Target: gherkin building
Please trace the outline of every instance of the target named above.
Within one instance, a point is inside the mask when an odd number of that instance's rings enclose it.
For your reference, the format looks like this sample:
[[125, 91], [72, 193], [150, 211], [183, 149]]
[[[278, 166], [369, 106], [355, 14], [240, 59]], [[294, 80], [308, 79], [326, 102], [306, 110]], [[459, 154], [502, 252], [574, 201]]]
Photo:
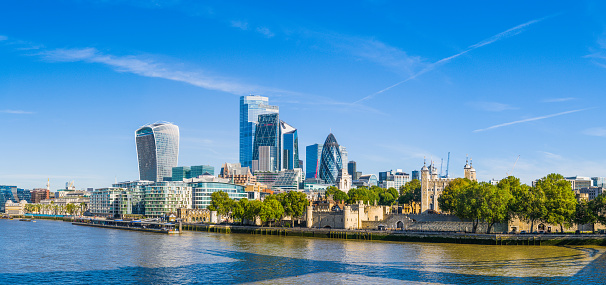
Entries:
[[323, 146], [321, 156], [319, 176], [327, 184], [335, 184], [337, 180], [339, 173], [343, 167], [342, 160], [342, 156], [340, 148], [338, 143], [336, 139], [332, 133], [330, 133], [327, 138]]

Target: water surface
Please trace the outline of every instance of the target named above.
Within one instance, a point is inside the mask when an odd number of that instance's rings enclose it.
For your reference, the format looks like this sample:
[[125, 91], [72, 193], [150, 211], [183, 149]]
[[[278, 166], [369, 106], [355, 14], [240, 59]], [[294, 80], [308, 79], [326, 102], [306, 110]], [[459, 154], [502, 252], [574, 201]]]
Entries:
[[0, 283], [30, 284], [39, 283], [86, 284], [96, 283], [135, 284], [257, 283], [264, 284], [287, 283], [294, 284], [335, 283], [342, 284], [357, 283], [460, 284], [480, 283], [519, 284], [557, 284], [602, 283], [606, 271], [605, 247], [505, 246], [379, 242], [238, 234], [220, 234], [200, 232], [186, 232], [180, 235], [168, 235], [79, 226], [64, 222], [38, 220], [34, 223], [0, 219]]

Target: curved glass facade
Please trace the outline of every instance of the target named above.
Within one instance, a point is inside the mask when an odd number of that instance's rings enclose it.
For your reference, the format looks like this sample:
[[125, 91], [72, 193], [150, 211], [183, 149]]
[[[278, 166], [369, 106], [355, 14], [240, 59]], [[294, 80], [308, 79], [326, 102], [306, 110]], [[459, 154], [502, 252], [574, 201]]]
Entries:
[[179, 129], [176, 125], [169, 123], [158, 123], [147, 125], [140, 128], [136, 131], [136, 137], [137, 153], [139, 165], [140, 180], [146, 180], [158, 182], [163, 180], [164, 177], [172, 177], [172, 167], [176, 167], [178, 163], [179, 141]]
[[341, 149], [332, 132], [327, 138], [323, 146], [322, 151], [320, 162], [320, 169], [319, 173], [320, 179], [324, 180], [325, 184], [335, 184], [339, 173], [343, 167], [341, 153]]

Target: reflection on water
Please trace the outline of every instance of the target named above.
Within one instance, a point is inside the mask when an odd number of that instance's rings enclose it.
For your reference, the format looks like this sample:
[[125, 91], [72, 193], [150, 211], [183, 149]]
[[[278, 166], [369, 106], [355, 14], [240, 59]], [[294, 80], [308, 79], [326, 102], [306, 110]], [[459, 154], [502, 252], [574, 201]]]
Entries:
[[555, 284], [600, 281], [606, 265], [603, 247], [499, 246], [443, 244], [372, 242], [234, 234], [230, 235], [199, 232], [188, 232], [176, 236], [77, 226], [62, 222], [40, 221], [34, 224], [0, 219], [0, 283], [35, 283], [42, 282], [79, 284], [100, 283], [248, 283], [315, 283], [319, 281], [331, 283], [410, 283], [414, 284], [493, 283], [551, 283]]

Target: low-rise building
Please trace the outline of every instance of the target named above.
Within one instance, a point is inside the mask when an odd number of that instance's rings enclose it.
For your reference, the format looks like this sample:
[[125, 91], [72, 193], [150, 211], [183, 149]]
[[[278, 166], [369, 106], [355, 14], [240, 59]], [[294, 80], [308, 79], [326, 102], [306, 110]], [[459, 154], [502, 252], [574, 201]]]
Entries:
[[28, 205], [27, 201], [23, 200], [19, 202], [14, 202], [10, 200], [9, 200], [4, 204], [5, 212], [6, 214], [10, 216], [24, 215], [25, 211], [25, 205]]
[[148, 185], [145, 186], [145, 215], [151, 217], [161, 217], [171, 212], [175, 213], [180, 208], [192, 208], [192, 187], [184, 182], [171, 182], [163, 181]]
[[225, 163], [221, 169], [219, 177], [228, 179], [232, 183], [240, 185], [245, 185], [251, 183], [257, 182], [255, 175], [254, 177], [251, 172], [249, 167], [242, 167], [240, 163]]
[[212, 193], [220, 191], [226, 192], [231, 199], [238, 200], [245, 198], [248, 198], [248, 194], [244, 191], [245, 187], [241, 185], [230, 183], [225, 179], [213, 177], [207, 177], [206, 179], [202, 178], [194, 182], [187, 183], [192, 190], [193, 197], [192, 202], [192, 209], [206, 209], [211, 203], [211, 197]]

